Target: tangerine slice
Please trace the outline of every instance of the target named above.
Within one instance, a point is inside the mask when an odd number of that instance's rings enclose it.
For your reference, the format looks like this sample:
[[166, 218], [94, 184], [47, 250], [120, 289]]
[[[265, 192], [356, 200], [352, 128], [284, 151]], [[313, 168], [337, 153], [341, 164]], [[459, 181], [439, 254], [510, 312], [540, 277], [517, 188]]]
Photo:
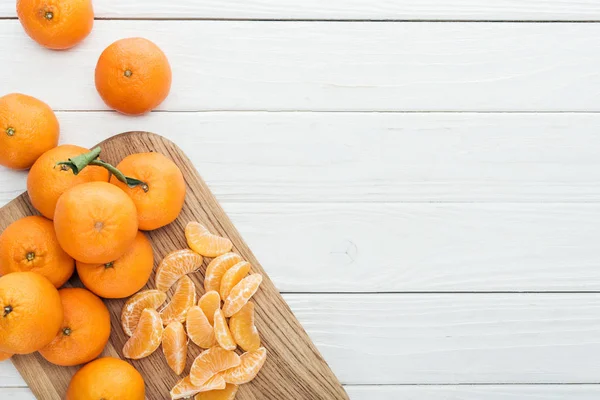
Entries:
[[219, 291], [222, 278], [226, 271], [243, 260], [237, 253], [226, 253], [212, 260], [207, 267], [205, 273], [204, 286], [206, 291]]
[[162, 347], [168, 366], [174, 371], [176, 375], [181, 375], [186, 365], [188, 345], [188, 339], [183, 324], [179, 322], [171, 322], [164, 330], [162, 340]]
[[226, 383], [220, 375], [216, 375], [208, 380], [204, 385], [200, 386], [196, 386], [192, 384], [189, 376], [182, 379], [174, 386], [170, 393], [171, 399], [175, 400], [189, 397], [201, 392], [206, 391], [218, 390], [226, 388]]
[[159, 265], [156, 273], [155, 282], [156, 288], [161, 291], [166, 292], [184, 275], [197, 271], [201, 266], [203, 259], [200, 255], [188, 249], [174, 251], [166, 255]]
[[185, 234], [189, 247], [196, 252], [204, 256], [211, 257], [217, 257], [231, 251], [233, 244], [229, 239], [213, 234], [204, 226], [197, 222], [189, 222], [185, 229]]
[[226, 317], [230, 317], [242, 309], [242, 308], [257, 291], [263, 279], [262, 274], [253, 274], [248, 276], [238, 283], [231, 291], [229, 296], [225, 302], [222, 310], [225, 316]]
[[190, 307], [194, 306], [196, 302], [196, 294], [194, 282], [189, 277], [184, 275], [179, 281], [170, 302], [159, 312], [165, 326], [174, 321], [183, 322], [186, 320], [187, 313]]
[[195, 396], [194, 400], [234, 400], [238, 389], [238, 385], [230, 384], [226, 384], [225, 389], [219, 390], [213, 390], [205, 392], [200, 393]]
[[125, 344], [123, 350], [123, 354], [126, 358], [135, 359], [140, 359], [148, 356], [154, 352], [160, 345], [164, 330], [162, 321], [159, 314], [156, 310], [147, 308], [143, 310], [138, 324], [131, 338]]
[[227, 370], [221, 374], [226, 382], [239, 385], [249, 382], [255, 378], [266, 361], [267, 351], [264, 347], [262, 347], [255, 351], [245, 353], [240, 357], [241, 361], [240, 365]]
[[207, 317], [199, 306], [193, 306], [188, 310], [186, 323], [188, 336], [197, 345], [202, 348], [208, 349], [217, 344], [213, 327], [210, 323]]
[[226, 271], [222, 278], [220, 288], [220, 295], [222, 300], [225, 301], [228, 297], [233, 287], [239, 283], [249, 273], [251, 268], [251, 264], [245, 261], [241, 261]]
[[0, 351], [0, 362], [3, 361], [4, 361], [12, 357], [12, 354], [3, 352]]
[[236, 350], [237, 346], [235, 341], [229, 330], [227, 322], [221, 310], [217, 309], [214, 314], [214, 331], [216, 339], [220, 346], [226, 350]]
[[214, 323], [214, 315], [215, 311], [221, 308], [221, 299], [219, 293], [216, 291], [209, 291], [204, 294], [199, 300], [198, 305], [203, 310], [209, 321], [211, 325]]
[[209, 381], [212, 377], [221, 372], [235, 367], [241, 364], [241, 358], [235, 352], [226, 350], [216, 346], [202, 352], [196, 359], [195, 359], [190, 372], [190, 380], [193, 385], [200, 386]]
[[140, 318], [142, 311], [147, 308], [156, 309], [165, 302], [167, 297], [166, 293], [156, 290], [145, 290], [133, 295], [125, 304], [122, 310], [121, 317], [121, 323], [124, 331], [128, 336], [132, 336]]
[[241, 310], [234, 314], [229, 321], [229, 329], [236, 343], [245, 351], [254, 351], [259, 349], [261, 345], [260, 337], [257, 329], [254, 323], [255, 318], [254, 303], [250, 302], [243, 306]]

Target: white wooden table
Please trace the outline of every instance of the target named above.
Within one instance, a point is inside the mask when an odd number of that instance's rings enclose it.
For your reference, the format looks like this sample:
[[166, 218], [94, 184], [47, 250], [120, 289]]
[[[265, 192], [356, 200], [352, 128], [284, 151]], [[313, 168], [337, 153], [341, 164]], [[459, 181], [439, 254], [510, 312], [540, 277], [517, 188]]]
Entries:
[[[128, 130], [149, 130], [170, 138], [186, 150], [354, 400], [445, 400], [598, 399], [600, 395], [600, 23], [600, 0], [94, 0], [97, 18], [92, 36], [68, 53], [43, 50], [25, 36], [15, 16], [14, 1], [0, 1], [0, 86], [2, 94], [17, 90], [40, 98], [56, 109], [62, 128], [62, 142], [89, 146], [111, 135]], [[94, 89], [93, 70], [99, 53], [115, 39], [140, 35], [155, 41], [170, 57], [174, 73], [173, 92], [159, 110], [141, 118], [128, 118], [107, 110]], [[32, 400], [33, 396], [10, 362], [0, 363], [0, 399]], [[25, 174], [1, 169], [0, 174], [0, 205], [25, 190]]]

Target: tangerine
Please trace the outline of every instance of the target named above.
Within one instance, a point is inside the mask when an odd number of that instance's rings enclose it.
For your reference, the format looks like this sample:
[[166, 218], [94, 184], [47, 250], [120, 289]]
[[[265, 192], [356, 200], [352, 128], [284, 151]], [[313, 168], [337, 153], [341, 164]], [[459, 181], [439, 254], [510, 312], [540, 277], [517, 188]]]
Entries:
[[228, 239], [211, 233], [206, 227], [199, 223], [192, 221], [187, 224], [185, 230], [185, 235], [190, 248], [199, 254], [209, 257], [218, 257], [230, 251], [233, 246], [232, 242]]
[[60, 330], [63, 320], [63, 309], [59, 293], [49, 280], [39, 274], [32, 272], [15, 272], [10, 274], [0, 277], [0, 312], [2, 316], [0, 320], [0, 351], [15, 354], [27, 354], [37, 351], [49, 344]]
[[217, 309], [214, 314], [214, 327], [215, 337], [220, 346], [224, 349], [233, 351], [238, 347], [230, 331], [226, 320], [221, 310]]
[[144, 184], [132, 188], [112, 176], [111, 182], [119, 187], [130, 196], [137, 208], [139, 229], [144, 230], [153, 230], [168, 225], [176, 219], [183, 208], [186, 191], [186, 185], [181, 171], [175, 163], [160, 153], [151, 152], [128, 155], [115, 167], [125, 175], [144, 182]]
[[137, 213], [133, 202], [120, 188], [105, 182], [89, 182], [75, 186], [68, 190], [59, 198], [56, 208], [54, 222], [55, 230], [61, 247], [77, 261], [93, 264], [102, 264], [112, 262], [123, 256], [133, 243], [138, 232]]
[[40, 354], [51, 363], [62, 366], [73, 366], [89, 362], [100, 355], [108, 342], [111, 331], [110, 314], [102, 300], [88, 290], [80, 288], [66, 288], [59, 291], [64, 313], [64, 320], [61, 328], [54, 340], [44, 348], [39, 350]]
[[243, 306], [241, 310], [230, 317], [229, 324], [230, 331], [236, 343], [245, 351], [252, 351], [260, 349], [261, 342], [259, 334], [254, 322], [255, 318], [254, 303], [250, 302]]
[[238, 385], [232, 384], [227, 383], [225, 388], [220, 390], [213, 390], [205, 392], [200, 393], [195, 396], [194, 400], [234, 400], [238, 390]]
[[33, 97], [17, 93], [13, 93], [0, 97], [0, 165], [13, 169], [21, 170], [30, 168], [43, 153], [57, 146], [59, 137], [59, 123], [52, 109], [45, 103]]
[[125, 254], [117, 259], [108, 263], [100, 264], [89, 264], [77, 261], [77, 271], [81, 280], [86, 287], [100, 297], [113, 299], [118, 298], [124, 298], [132, 295], [145, 286], [153, 270], [154, 261], [152, 245], [148, 238], [141, 232], [138, 232], [131, 247], [127, 250]]
[[183, 276], [179, 281], [171, 300], [160, 312], [160, 315], [165, 325], [166, 325], [174, 321], [183, 322], [186, 320], [187, 313], [190, 307], [194, 306], [196, 302], [196, 295], [195, 286], [192, 280], [187, 276]]
[[222, 375], [223, 379], [228, 383], [236, 384], [238, 385], [249, 382], [255, 378], [266, 361], [267, 351], [263, 346], [257, 350], [244, 353], [240, 358], [240, 364], [223, 372]]
[[188, 249], [174, 251], [166, 255], [159, 265], [156, 272], [155, 281], [156, 288], [164, 292], [168, 291], [172, 286], [176, 282], [183, 276], [196, 271], [201, 267], [203, 259], [200, 255]]
[[143, 310], [147, 308], [156, 310], [159, 306], [165, 302], [167, 297], [166, 293], [156, 290], [147, 290], [138, 293], [131, 297], [125, 304], [122, 310], [121, 319], [121, 323], [124, 331], [128, 336], [132, 336], [137, 326]]
[[170, 392], [171, 400], [187, 398], [196, 394], [204, 391], [208, 391], [226, 388], [226, 383], [223, 378], [219, 375], [215, 375], [207, 381], [207, 382], [200, 386], [193, 385], [191, 382], [190, 375], [180, 380], [173, 388]]
[[147, 308], [142, 311], [138, 324], [133, 334], [125, 344], [123, 350], [123, 354], [126, 358], [135, 359], [140, 359], [149, 356], [160, 346], [164, 330], [161, 318], [156, 310]]
[[9, 225], [0, 236], [0, 275], [5, 275], [13, 272], [28, 271], [39, 273], [45, 277], [57, 288], [63, 285], [73, 274], [75, 261], [60, 247], [52, 222], [40, 216], [29, 216], [18, 220]]
[[223, 349], [217, 346], [204, 351], [195, 359], [190, 372], [190, 380], [193, 385], [198, 386], [202, 386], [212, 378], [221, 372], [238, 366], [241, 362], [240, 356], [238, 356], [235, 352]]
[[220, 291], [220, 287], [223, 275], [232, 267], [243, 260], [237, 253], [227, 253], [213, 259], [206, 268], [205, 274], [204, 285], [206, 292], [213, 291]]
[[146, 39], [137, 37], [118, 40], [107, 47], [101, 55], [96, 66], [95, 75], [96, 88], [101, 97], [108, 106], [124, 114], [135, 115], [143, 114], [155, 108], [165, 100], [170, 91], [172, 79], [171, 67], [167, 58], [161, 49], [154, 43]]
[[210, 348], [216, 344], [217, 344], [213, 328], [203, 310], [198, 306], [193, 306], [188, 311], [186, 319], [187, 334], [193, 342], [200, 347], [206, 349]]

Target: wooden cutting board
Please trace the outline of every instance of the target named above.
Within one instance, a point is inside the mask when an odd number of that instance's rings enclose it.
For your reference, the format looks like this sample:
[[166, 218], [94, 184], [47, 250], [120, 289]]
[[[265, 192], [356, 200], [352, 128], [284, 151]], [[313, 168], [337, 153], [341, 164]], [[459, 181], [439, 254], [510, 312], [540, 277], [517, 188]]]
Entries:
[[[268, 353], [268, 358], [258, 377], [252, 382], [241, 386], [236, 399], [241, 400], [311, 400], [348, 399], [347, 394], [281, 296], [185, 154], [173, 143], [158, 135], [145, 132], [127, 132], [113, 137], [101, 143], [103, 159], [115, 165], [125, 156], [135, 153], [152, 151], [159, 152], [170, 158], [182, 169], [187, 185], [187, 197], [182, 213], [176, 221], [168, 226], [148, 233], [153, 243], [156, 265], [170, 251], [187, 247], [184, 235], [184, 228], [188, 221], [196, 220], [208, 227], [211, 231], [232, 240], [235, 251], [252, 264], [252, 273], [263, 273], [264, 279], [260, 289], [253, 299], [256, 305], [256, 324]], [[77, 371], [77, 367], [59, 367], [49, 363], [37, 354], [13, 357], [13, 362], [38, 399], [49, 400], [63, 400], [72, 375]], [[147, 398], [151, 400], [168, 399], [170, 389], [180, 379], [169, 368], [160, 349], [149, 357], [138, 361], [128, 360], [141, 373], [146, 381]], [[111, 314], [112, 324], [111, 337], [103, 355], [122, 358], [122, 348], [127, 339], [120, 325], [120, 315], [124, 300], [105, 300]], [[0, 226], [1, 230], [17, 219], [36, 213], [25, 193], [0, 209]], [[206, 259], [200, 273], [190, 274], [197, 287], [198, 296], [203, 293], [203, 273], [210, 258]], [[189, 347], [187, 366], [183, 376], [188, 373], [194, 359], [201, 352], [192, 342]], [[82, 286], [75, 276], [68, 285]], [[154, 288], [154, 273], [146, 288]]]

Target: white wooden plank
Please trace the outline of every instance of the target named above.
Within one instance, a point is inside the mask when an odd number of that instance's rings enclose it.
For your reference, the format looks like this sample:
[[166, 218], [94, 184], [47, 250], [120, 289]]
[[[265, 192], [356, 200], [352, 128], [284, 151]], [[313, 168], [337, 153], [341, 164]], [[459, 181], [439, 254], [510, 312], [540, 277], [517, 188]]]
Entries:
[[286, 292], [465, 291], [600, 291], [600, 270], [597, 239], [600, 235], [600, 204], [445, 204], [250, 204], [224, 203], [225, 210], [280, 290]]
[[199, 21], [97, 21], [93, 34], [80, 46], [68, 52], [53, 52], [41, 48], [24, 34], [18, 20], [8, 20], [0, 24], [0, 53], [10, 55], [10, 61], [0, 64], [0, 85], [4, 92], [21, 91], [45, 100], [55, 109], [78, 110], [106, 109], [94, 87], [93, 73], [98, 56], [107, 45], [121, 37], [144, 36], [154, 41], [164, 49], [172, 64], [174, 73], [172, 93], [160, 108], [164, 110], [248, 110], [423, 111], [600, 111], [600, 75], [597, 71], [600, 37], [600, 24], [394, 23], [359, 23]]
[[[185, 150], [220, 201], [249, 202], [473, 202], [585, 202], [600, 201], [600, 138], [596, 127], [600, 125], [600, 114], [463, 114], [425, 113], [257, 113], [251, 112], [155, 113], [139, 118], [132, 118], [113, 113], [60, 112], [62, 142], [90, 146], [116, 133], [132, 130], [150, 130], [168, 137]], [[25, 190], [26, 174], [11, 172], [0, 167], [0, 206]]]
[[[573, 400], [597, 400], [600, 395], [600, 387], [595, 385], [479, 385], [415, 386], [376, 386], [372, 385], [356, 386], [345, 386], [347, 392], [352, 400], [482, 400], [562, 400], [566, 399]], [[0, 388], [0, 398], [14, 400], [36, 400], [28, 388]]]
[[[600, 370], [600, 294], [481, 294], [449, 295], [445, 294], [381, 295], [288, 295], [284, 297], [338, 377], [346, 384], [380, 384], [547, 383], [597, 383]], [[15, 382], [21, 381], [11, 364], [0, 364], [0, 373]]]
[[[491, 3], [485, 0], [395, 0], [329, 0], [325, 2], [318, 0], [251, 0], [247, 1], [235, 0], [226, 1], [210, 0], [174, 0], [167, 2], [163, 0], [93, 0], [97, 18], [217, 18], [246, 19], [250, 18], [263, 19], [331, 19], [335, 20], [354, 19], [366, 19], [387, 20], [391, 19], [410, 20], [552, 20], [600, 20], [600, 2], [596, 0], [498, 0]], [[5, 1], [0, 3], [0, 17], [16, 17], [14, 2]]]
[[600, 396], [600, 386], [596, 385], [475, 385], [417, 386], [347, 386], [346, 390], [352, 400], [479, 400], [597, 400]]
[[338, 292], [537, 291], [600, 291], [600, 271], [597, 239], [600, 235], [600, 204], [357, 204], [255, 204], [223, 203], [225, 210], [280, 290], [286, 292]]

